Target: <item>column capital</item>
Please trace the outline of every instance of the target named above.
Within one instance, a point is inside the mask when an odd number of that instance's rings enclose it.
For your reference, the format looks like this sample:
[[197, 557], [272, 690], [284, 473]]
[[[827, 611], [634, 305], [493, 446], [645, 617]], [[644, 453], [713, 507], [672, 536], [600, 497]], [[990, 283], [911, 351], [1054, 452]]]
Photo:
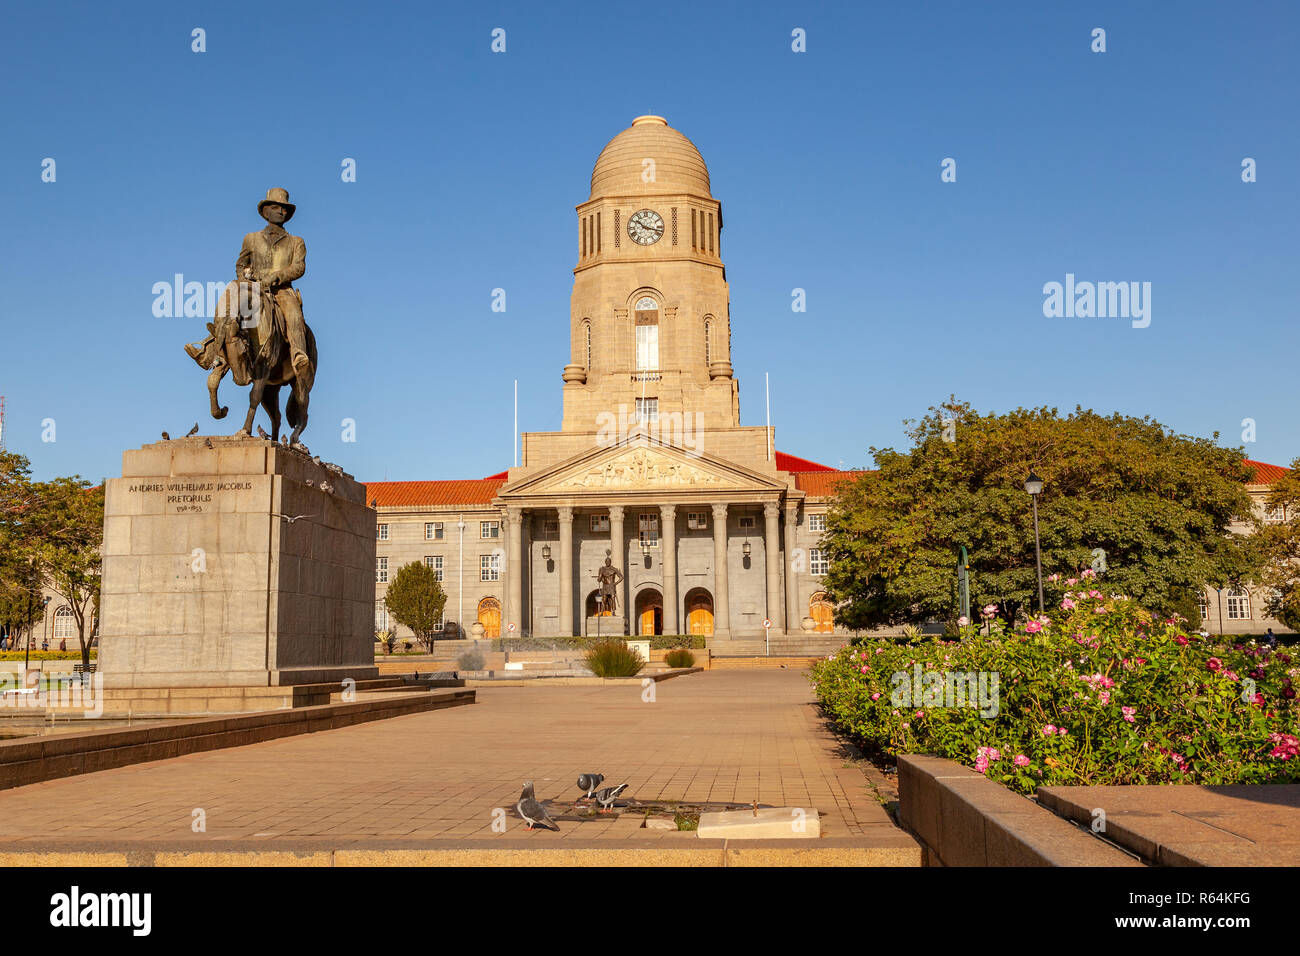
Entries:
[[611, 521], [616, 520], [622, 520], [625, 515], [625, 507], [622, 505], [609, 505], [608, 510]]
[[780, 511], [780, 504], [774, 501], [764, 502], [764, 513], [766, 518], [770, 520], [779, 517]]
[[523, 515], [525, 509], [521, 506], [515, 505], [511, 505], [503, 509], [507, 519], [513, 524], [517, 524], [522, 521]]
[[799, 502], [796, 500], [786, 500], [784, 509], [785, 515], [785, 522], [788, 527], [792, 527], [796, 525], [799, 511]]
[[714, 503], [711, 505], [713, 518], [717, 522], [725, 521], [727, 515], [728, 503]]
[[567, 524], [571, 524], [574, 516], [574, 508], [570, 506], [563, 506], [557, 508], [559, 522]]
[[676, 515], [677, 506], [674, 504], [659, 505], [661, 516], [665, 521], [673, 519]]

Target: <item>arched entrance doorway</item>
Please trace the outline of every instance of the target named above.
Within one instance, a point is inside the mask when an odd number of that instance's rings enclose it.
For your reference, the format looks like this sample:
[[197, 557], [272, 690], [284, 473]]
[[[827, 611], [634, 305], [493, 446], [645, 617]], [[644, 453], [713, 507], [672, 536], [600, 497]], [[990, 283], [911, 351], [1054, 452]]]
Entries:
[[601, 609], [599, 599], [602, 593], [598, 590], [593, 590], [588, 596], [586, 600], [586, 617], [590, 618], [598, 616], [611, 616], [613, 612], [607, 609]]
[[638, 594], [636, 601], [637, 627], [637, 634], [648, 636], [662, 634], [663, 620], [662, 595], [657, 589], [649, 588]]
[[696, 588], [687, 592], [685, 599], [685, 605], [687, 617], [687, 624], [686, 633], [691, 635], [712, 636], [714, 629], [713, 603], [711, 595], [708, 591], [702, 588]]
[[809, 608], [809, 615], [814, 623], [813, 632], [818, 633], [832, 633], [834, 629], [833, 616], [833, 605], [824, 591], [817, 591], [810, 597]]
[[492, 597], [486, 597], [479, 602], [477, 613], [477, 620], [484, 626], [484, 638], [496, 638], [500, 637], [501, 611], [499, 600]]

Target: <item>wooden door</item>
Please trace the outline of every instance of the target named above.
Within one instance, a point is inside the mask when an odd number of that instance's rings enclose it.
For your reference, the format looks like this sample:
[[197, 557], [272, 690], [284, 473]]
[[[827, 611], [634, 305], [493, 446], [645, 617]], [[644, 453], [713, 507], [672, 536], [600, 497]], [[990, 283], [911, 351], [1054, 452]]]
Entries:
[[714, 627], [712, 600], [706, 594], [696, 594], [688, 598], [687, 633], [691, 635], [712, 636]]
[[818, 592], [810, 598], [810, 615], [815, 625], [813, 629], [815, 633], [832, 633], [834, 629], [833, 616], [833, 607], [824, 592]]
[[499, 602], [493, 599], [487, 599], [480, 603], [478, 611], [478, 620], [484, 627], [484, 638], [496, 638], [500, 637], [501, 613]]

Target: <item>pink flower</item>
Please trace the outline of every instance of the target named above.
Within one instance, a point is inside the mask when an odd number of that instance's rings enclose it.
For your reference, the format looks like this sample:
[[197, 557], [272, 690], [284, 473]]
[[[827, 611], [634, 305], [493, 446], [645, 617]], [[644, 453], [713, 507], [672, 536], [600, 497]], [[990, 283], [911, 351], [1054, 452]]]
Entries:
[[1222, 668], [1222, 662], [1216, 657], [1212, 657], [1207, 661], [1207, 665], [1210, 670], [1216, 672]]
[[1014, 759], [1014, 763], [1018, 766], [1027, 766], [1030, 762], [1029, 758], [1023, 754], [1019, 754]]
[[882, 695], [878, 692], [872, 694], [870, 699], [873, 701], [877, 701]]
[[1183, 635], [1178, 635], [1175, 639], [1176, 643], [1181, 646], [1186, 646], [1190, 643], [1187, 637]]
[[985, 773], [989, 766], [988, 758], [981, 754], [975, 759], [974, 768], [980, 773]]
[[984, 607], [982, 611], [982, 616], [989, 618], [995, 617], [997, 613], [997, 606], [990, 604]]
[[915, 717], [919, 718], [923, 716], [924, 712], [921, 710], [917, 710], [914, 715]]
[[1067, 729], [1063, 727], [1059, 727], [1057, 731], [1059, 736], [1065, 736], [1069, 733]]
[[969, 625], [969, 619], [964, 615], [957, 618], [957, 623], [959, 627], [965, 627]]
[[868, 666], [864, 665], [860, 668], [860, 673], [864, 673], [863, 674], [867, 673], [870, 669]]
[[1263, 707], [1265, 702], [1264, 694], [1258, 693], [1254, 696], [1253, 702], [1256, 706]]
[[1095, 599], [1103, 599], [1103, 593], [1095, 589], [1088, 592], [1088, 597]]
[[1108, 691], [1103, 690], [1099, 692], [1099, 700], [1101, 704], [1105, 705], [1109, 704], [1110, 700], [1110, 695]]
[[1066, 579], [1066, 584], [1070, 586], [1074, 586], [1078, 583], [1078, 579], [1072, 577]]
[[1034, 634], [1041, 632], [1043, 626], [1036, 621], [1030, 621], [1025, 628], [1027, 633]]
[[1121, 709], [1124, 720], [1131, 723], [1135, 722], [1135, 717], [1136, 709], [1133, 707], [1122, 707]]
[[910, 723], [908, 722], [903, 722], [901, 725], [902, 729], [906, 729], [910, 727]]
[[1062, 609], [1068, 610], [1072, 610], [1076, 608], [1076, 605], [1074, 601], [1066, 597], [1061, 603]]
[[1050, 575], [1048, 579], [1049, 581], [1054, 582], [1059, 581], [1060, 577], [1059, 573], [1055, 573]]
[[1043, 727], [1041, 732], [1043, 736], [1051, 736], [1055, 734], [1057, 729], [1053, 724], [1048, 724]]
[[1090, 568], [1082, 571], [1080, 576], [1083, 578], [1091, 578], [1096, 577], [1096, 572]]

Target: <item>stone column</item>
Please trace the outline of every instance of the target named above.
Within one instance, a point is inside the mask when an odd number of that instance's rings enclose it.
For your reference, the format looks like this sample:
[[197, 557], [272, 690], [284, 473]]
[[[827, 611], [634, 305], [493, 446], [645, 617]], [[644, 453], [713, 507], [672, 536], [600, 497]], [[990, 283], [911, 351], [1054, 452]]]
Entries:
[[680, 634], [678, 622], [677, 571], [675, 529], [676, 505], [660, 505], [661, 519], [661, 544], [663, 579], [663, 634]]
[[521, 636], [523, 631], [522, 610], [522, 593], [523, 565], [522, 561], [523, 509], [516, 507], [507, 507], [506, 512], [506, 521], [507, 535], [505, 565], [508, 585], [506, 607], [503, 624], [503, 636], [507, 636], [509, 623], [514, 623], [516, 628], [515, 636]]
[[561, 636], [574, 636], [578, 633], [574, 628], [573, 595], [573, 507], [559, 507], [558, 514], [559, 544], [557, 558], [557, 568], [559, 579], [559, 627]]
[[797, 501], [787, 500], [785, 507], [785, 586], [786, 604], [785, 627], [787, 634], [800, 634], [801, 617], [798, 590], [798, 577], [795, 568], [795, 553], [796, 527], [799, 505]]
[[712, 504], [714, 556], [714, 635], [723, 638], [729, 637], [730, 626], [729, 607], [729, 592], [727, 540], [727, 516], [728, 506], [724, 503]]
[[614, 568], [624, 575], [624, 581], [617, 586], [615, 591], [617, 600], [615, 614], [629, 624], [631, 620], [630, 614], [626, 601], [626, 544], [624, 538], [624, 520], [625, 510], [623, 506], [609, 506], [610, 530], [610, 545], [612, 564]]
[[781, 633], [779, 565], [779, 521], [780, 505], [776, 502], [766, 502], [764, 506], [765, 524], [766, 611], [766, 616], [776, 633]]
[[511, 620], [510, 581], [512, 567], [509, 559], [510, 553], [510, 541], [513, 535], [510, 527], [511, 517], [508, 509], [502, 508], [499, 513], [499, 534], [498, 543], [493, 552], [499, 556], [497, 584], [500, 588], [500, 609], [501, 613], [500, 630], [500, 637], [505, 638], [509, 636], [507, 623]]

